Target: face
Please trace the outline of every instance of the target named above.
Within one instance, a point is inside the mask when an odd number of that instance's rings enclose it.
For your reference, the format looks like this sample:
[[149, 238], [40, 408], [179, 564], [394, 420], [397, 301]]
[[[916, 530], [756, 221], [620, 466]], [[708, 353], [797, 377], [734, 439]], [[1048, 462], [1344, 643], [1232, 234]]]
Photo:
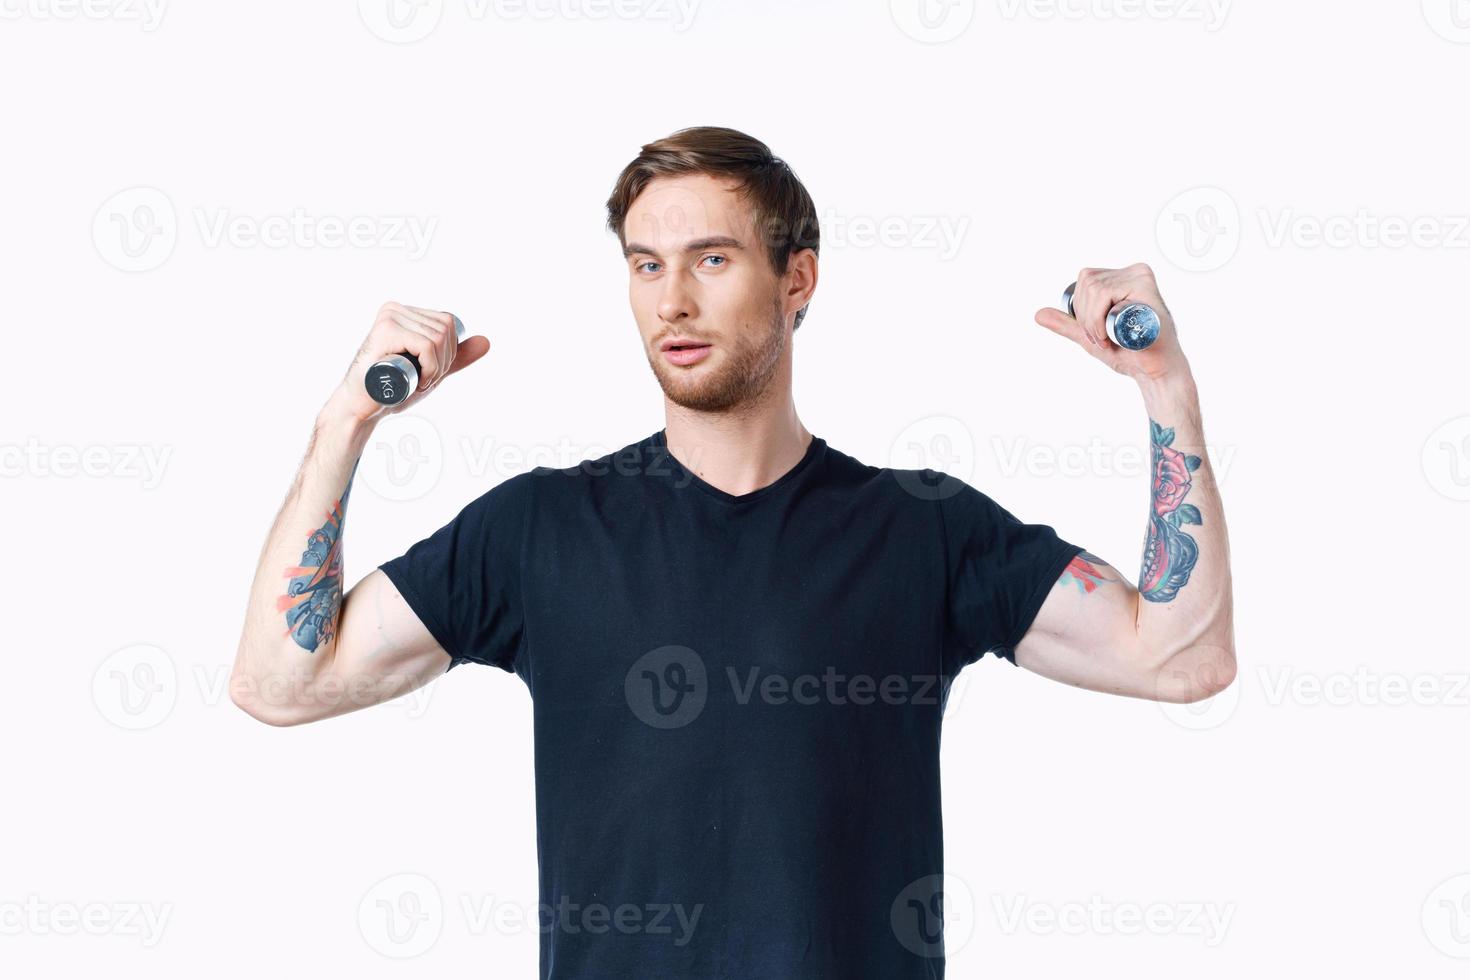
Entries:
[[625, 220], [626, 260], [630, 275], [630, 301], [649, 363], [667, 398], [681, 407], [704, 412], [725, 412], [760, 401], [780, 378], [790, 379], [788, 351], [794, 314], [804, 304], [814, 282], [814, 263], [809, 252], [791, 264], [796, 271], [779, 278], [772, 268], [747, 207], [739, 198], [732, 181], [701, 174], [656, 179], [633, 201]]

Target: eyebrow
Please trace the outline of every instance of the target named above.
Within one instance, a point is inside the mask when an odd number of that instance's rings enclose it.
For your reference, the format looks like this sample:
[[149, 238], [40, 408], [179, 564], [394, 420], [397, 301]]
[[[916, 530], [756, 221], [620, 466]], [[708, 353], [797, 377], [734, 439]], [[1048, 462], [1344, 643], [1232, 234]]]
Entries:
[[[683, 246], [682, 250], [685, 254], [712, 248], [744, 249], [744, 245], [737, 239], [726, 236], [710, 236], [692, 241]], [[644, 254], [658, 257], [659, 254], [652, 247], [634, 242], [626, 245], [622, 250], [625, 258], [638, 254]]]

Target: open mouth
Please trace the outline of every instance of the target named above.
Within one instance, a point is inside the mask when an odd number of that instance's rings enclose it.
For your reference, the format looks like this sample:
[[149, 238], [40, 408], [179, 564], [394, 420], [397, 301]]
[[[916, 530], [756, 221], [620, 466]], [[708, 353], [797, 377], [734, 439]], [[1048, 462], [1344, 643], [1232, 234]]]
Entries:
[[676, 349], [688, 349], [711, 346], [706, 342], [697, 341], [691, 338], [683, 337], [673, 337], [665, 340], [661, 343], [661, 350], [666, 351]]
[[676, 338], [665, 342], [662, 347], [662, 351], [666, 360], [671, 363], [680, 366], [691, 365], [705, 358], [712, 349], [711, 344]]

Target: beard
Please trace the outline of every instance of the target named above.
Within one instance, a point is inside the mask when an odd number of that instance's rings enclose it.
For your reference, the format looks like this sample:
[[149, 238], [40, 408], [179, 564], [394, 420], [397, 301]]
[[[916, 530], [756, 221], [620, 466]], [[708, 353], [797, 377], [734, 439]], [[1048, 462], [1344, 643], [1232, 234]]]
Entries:
[[693, 411], [722, 413], [757, 404], [769, 389], [786, 346], [785, 322], [780, 300], [778, 295], [771, 305], [767, 329], [760, 331], [743, 331], [728, 344], [722, 344], [715, 355], [721, 362], [717, 367], [703, 368], [704, 362], [692, 369], [669, 365], [656, 350], [648, 355], [650, 365], [666, 397], [675, 404]]

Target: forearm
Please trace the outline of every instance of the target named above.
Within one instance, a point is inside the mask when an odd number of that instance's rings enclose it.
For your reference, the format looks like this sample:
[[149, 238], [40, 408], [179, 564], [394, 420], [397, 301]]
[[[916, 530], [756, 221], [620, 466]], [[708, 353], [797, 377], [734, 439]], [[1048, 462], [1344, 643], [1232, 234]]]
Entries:
[[1149, 514], [1140, 573], [1137, 626], [1142, 646], [1160, 663], [1159, 684], [1162, 693], [1223, 687], [1234, 677], [1233, 600], [1227, 531], [1220, 494], [1206, 448], [1197, 393], [1192, 377], [1186, 374], [1182, 378], [1159, 384], [1143, 383], [1142, 391], [1149, 422], [1152, 458]]
[[302, 464], [271, 529], [259, 558], [231, 679], [232, 698], [245, 709], [264, 715], [287, 706], [332, 659], [343, 595], [343, 534], [352, 478], [372, 427], [353, 418], [334, 397], [318, 414]]

